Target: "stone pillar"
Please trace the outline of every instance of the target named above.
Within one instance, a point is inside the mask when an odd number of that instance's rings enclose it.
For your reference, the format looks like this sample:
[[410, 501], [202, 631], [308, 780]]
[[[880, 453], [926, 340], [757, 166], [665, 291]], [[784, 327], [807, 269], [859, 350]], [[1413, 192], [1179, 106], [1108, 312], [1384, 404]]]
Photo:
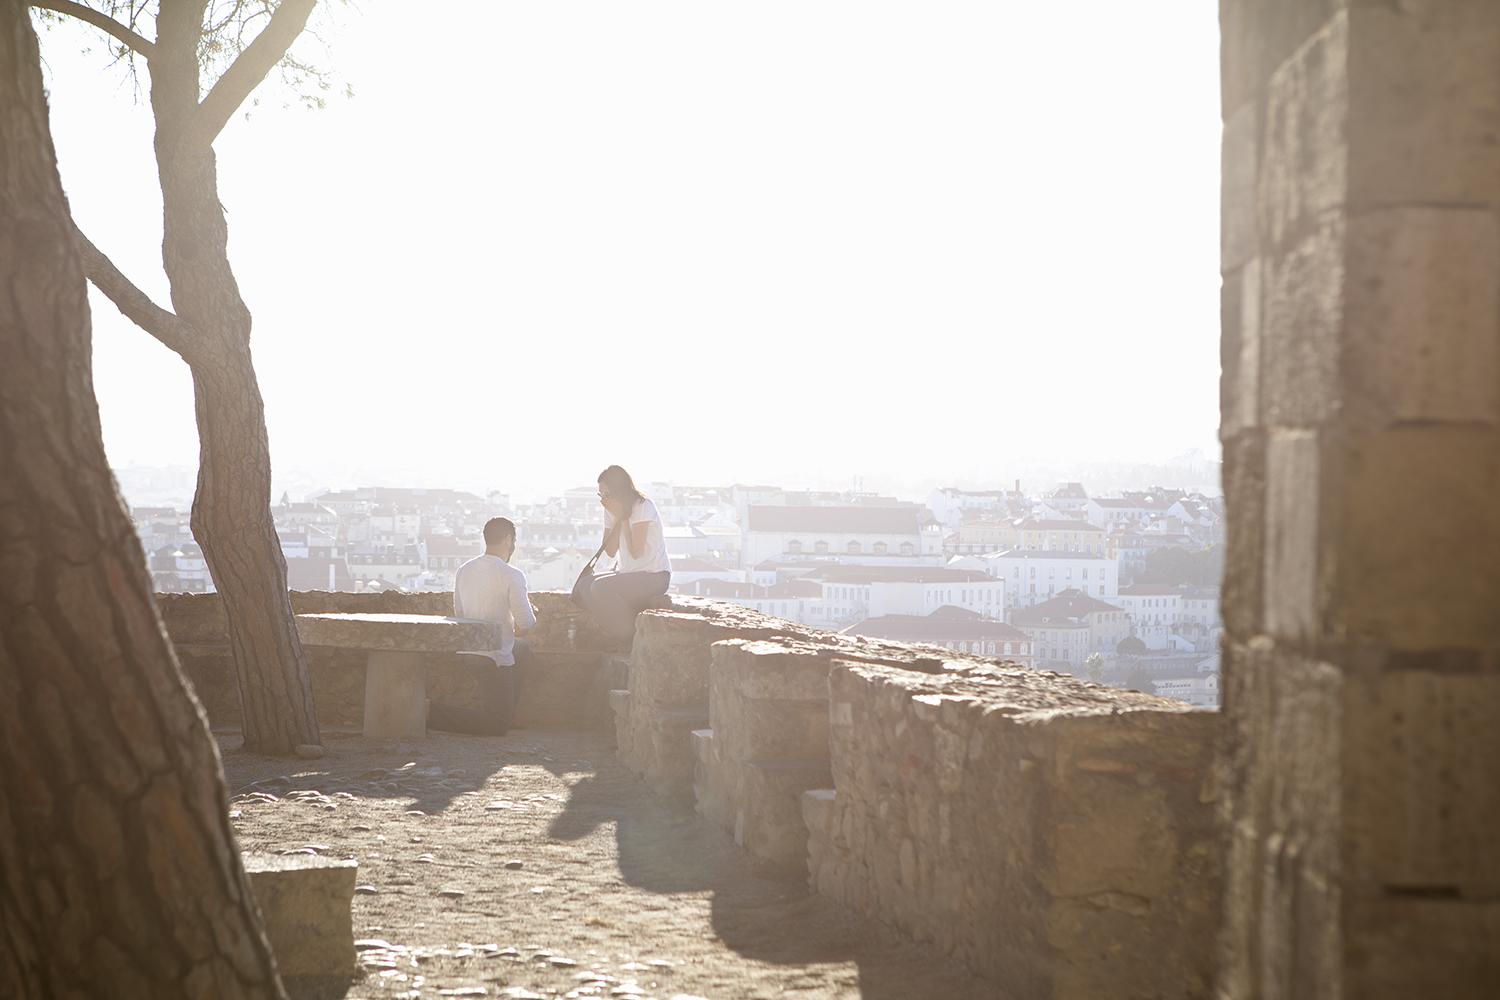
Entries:
[[1223, 0], [1222, 425], [1229, 514], [1221, 811], [1226, 834], [1225, 913], [1219, 947], [1218, 994], [1222, 998], [1490, 996], [1500, 978], [1500, 572], [1500, 168], [1500, 4], [1489, 0]]

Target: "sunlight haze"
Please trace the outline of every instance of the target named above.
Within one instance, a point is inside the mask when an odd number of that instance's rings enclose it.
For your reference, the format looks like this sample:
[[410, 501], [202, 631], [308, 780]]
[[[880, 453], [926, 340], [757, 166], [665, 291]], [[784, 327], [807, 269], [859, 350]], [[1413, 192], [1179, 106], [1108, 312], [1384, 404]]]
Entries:
[[[413, 6], [376, 3], [342, 11], [325, 47], [301, 47], [356, 91], [309, 112], [268, 82], [251, 117], [234, 120], [215, 145], [236, 273], [255, 320], [255, 353], [279, 486], [426, 485], [541, 493], [589, 482], [603, 465], [619, 461], [643, 479], [845, 487], [855, 475], [913, 490], [923, 483], [997, 484], [1036, 466], [1098, 461], [1161, 462], [1195, 447], [1218, 460], [1218, 29], [1215, 5], [1181, 0], [1151, 4], [467, 4], [424, 19]], [[161, 218], [148, 112], [96, 33], [69, 24], [42, 34], [60, 168], [79, 226], [140, 286], [169, 306], [160, 263]], [[195, 465], [197, 441], [188, 368], [93, 291], [96, 387], [111, 464]]]

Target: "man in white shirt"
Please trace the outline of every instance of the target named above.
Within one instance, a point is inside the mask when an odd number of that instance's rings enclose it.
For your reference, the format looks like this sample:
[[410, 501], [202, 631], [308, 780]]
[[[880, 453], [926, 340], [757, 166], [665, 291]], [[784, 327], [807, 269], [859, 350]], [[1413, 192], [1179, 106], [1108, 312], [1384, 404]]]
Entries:
[[517, 672], [526, 668], [530, 660], [530, 647], [521, 637], [536, 624], [535, 612], [528, 599], [524, 574], [508, 563], [516, 547], [516, 527], [508, 518], [492, 518], [484, 525], [485, 553], [462, 564], [455, 577], [454, 617], [500, 621], [507, 625], [501, 649], [457, 654], [478, 682], [484, 710], [462, 708], [428, 700], [428, 729], [484, 735], [504, 735], [513, 723], [518, 691]]

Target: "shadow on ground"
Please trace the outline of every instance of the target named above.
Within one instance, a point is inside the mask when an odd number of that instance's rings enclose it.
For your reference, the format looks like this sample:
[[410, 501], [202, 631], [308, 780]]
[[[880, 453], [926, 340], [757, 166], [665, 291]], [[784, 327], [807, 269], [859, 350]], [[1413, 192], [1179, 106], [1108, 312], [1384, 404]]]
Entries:
[[624, 779], [598, 772], [575, 783], [564, 811], [551, 822], [548, 835], [562, 841], [581, 839], [606, 822], [615, 822], [620, 875], [629, 884], [649, 892], [664, 894], [711, 890], [712, 928], [725, 945], [745, 957], [779, 965], [802, 966], [853, 961], [858, 966], [860, 996], [866, 1000], [912, 1000], [913, 970], [927, 969], [919, 996], [957, 995], [1005, 1000], [1005, 992], [975, 978], [966, 967], [876, 921], [852, 914], [808, 890], [806, 872], [769, 865], [742, 852], [728, 833], [699, 818], [691, 806], [655, 798], [635, 776]]

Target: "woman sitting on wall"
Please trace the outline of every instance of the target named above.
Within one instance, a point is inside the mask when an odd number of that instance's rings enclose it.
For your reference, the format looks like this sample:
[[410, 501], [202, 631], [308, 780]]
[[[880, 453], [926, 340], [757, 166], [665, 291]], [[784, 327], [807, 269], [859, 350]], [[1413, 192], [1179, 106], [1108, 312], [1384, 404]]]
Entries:
[[630, 475], [619, 465], [611, 465], [598, 476], [600, 502], [605, 510], [604, 553], [616, 559], [615, 572], [599, 574], [579, 597], [584, 607], [608, 634], [622, 640], [634, 636], [636, 614], [655, 604], [657, 598], [666, 593], [670, 582], [670, 566], [659, 513], [653, 502], [637, 490]]

